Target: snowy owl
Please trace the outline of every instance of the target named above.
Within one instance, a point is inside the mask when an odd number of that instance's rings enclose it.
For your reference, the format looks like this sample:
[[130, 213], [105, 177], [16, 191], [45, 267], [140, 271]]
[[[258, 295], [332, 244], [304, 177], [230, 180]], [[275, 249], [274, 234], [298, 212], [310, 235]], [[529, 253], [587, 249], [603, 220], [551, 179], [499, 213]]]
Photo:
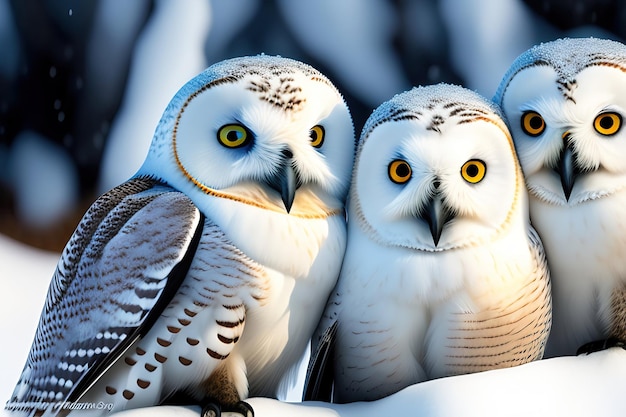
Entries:
[[616, 41], [590, 38], [571, 38], [558, 40], [535, 46], [518, 57], [503, 78], [494, 99], [502, 108], [508, 120], [530, 195], [530, 217], [544, 243], [553, 281], [554, 325], [546, 349], [546, 356], [572, 355], [580, 349], [587, 352], [626, 341], [626, 218], [623, 213], [626, 206], [626, 130], [622, 129], [626, 110], [626, 46]]
[[509, 132], [495, 106], [474, 92], [458, 86], [441, 84], [416, 88], [398, 95], [376, 109], [365, 124], [357, 150], [348, 207], [348, 243], [341, 273], [313, 339], [314, 346], [306, 383], [304, 399], [329, 400], [333, 383], [332, 400], [336, 402], [369, 401], [389, 395], [411, 384], [434, 378], [519, 365], [542, 357], [551, 322], [551, 307], [549, 273], [540, 240], [529, 223], [527, 193]]
[[[231, 410], [248, 416], [254, 412], [244, 400], [248, 395], [275, 396], [303, 354], [337, 278], [346, 244], [345, 201], [348, 192], [355, 145], [353, 122], [343, 97], [326, 77], [308, 65], [286, 58], [261, 55], [227, 60], [210, 67], [184, 85], [169, 103], [158, 125], [145, 162], [133, 178], [99, 198], [87, 212], [65, 248], [52, 279], [30, 354], [7, 408], [36, 415], [98, 404], [116, 411], [164, 403], [173, 396], [198, 402], [209, 415]], [[94, 408], [94, 414], [110, 412]]]

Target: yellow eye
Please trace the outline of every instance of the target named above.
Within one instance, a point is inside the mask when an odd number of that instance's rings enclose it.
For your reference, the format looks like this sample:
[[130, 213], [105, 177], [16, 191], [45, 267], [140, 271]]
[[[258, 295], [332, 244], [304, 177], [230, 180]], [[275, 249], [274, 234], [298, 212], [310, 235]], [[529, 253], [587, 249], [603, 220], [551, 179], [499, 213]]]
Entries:
[[325, 131], [323, 127], [319, 125], [316, 125], [311, 129], [309, 134], [310, 138], [310, 142], [312, 146], [316, 148], [320, 148], [324, 142]]
[[410, 180], [412, 175], [412, 171], [410, 166], [405, 160], [396, 159], [389, 164], [388, 169], [388, 174], [390, 179], [395, 183], [400, 184], [404, 184]]
[[530, 136], [538, 136], [544, 132], [545, 128], [545, 123], [542, 117], [539, 113], [532, 111], [528, 111], [522, 114], [521, 121], [521, 127], [524, 132]]
[[237, 148], [245, 145], [251, 140], [252, 136], [249, 132], [244, 126], [237, 124], [228, 124], [221, 127], [218, 132], [218, 141], [224, 146], [228, 148]]
[[468, 161], [462, 166], [461, 171], [461, 175], [466, 182], [473, 184], [480, 182], [485, 176], [486, 172], [486, 164], [482, 161], [477, 159], [473, 159]]
[[594, 127], [597, 132], [603, 135], [608, 136], [616, 134], [619, 130], [621, 126], [622, 121], [622, 117], [618, 113], [608, 112], [599, 114], [594, 121]]

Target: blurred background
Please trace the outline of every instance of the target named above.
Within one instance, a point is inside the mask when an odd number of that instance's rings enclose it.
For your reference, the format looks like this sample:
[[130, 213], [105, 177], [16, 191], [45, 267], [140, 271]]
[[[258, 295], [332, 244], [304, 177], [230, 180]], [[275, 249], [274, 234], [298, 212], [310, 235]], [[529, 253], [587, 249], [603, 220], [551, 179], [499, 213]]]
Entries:
[[386, 99], [413, 86], [445, 82], [463, 85], [491, 98], [502, 76], [515, 57], [536, 43], [561, 37], [596, 36], [622, 41], [626, 35], [626, 5], [624, 0], [227, 0], [0, 0], [0, 234], [44, 250], [60, 251], [82, 215], [97, 196], [130, 177], [141, 164], [162, 111], [179, 87], [210, 64], [231, 57], [262, 53], [285, 56], [307, 62], [326, 74], [344, 95], [352, 111], [357, 135], [370, 112]]

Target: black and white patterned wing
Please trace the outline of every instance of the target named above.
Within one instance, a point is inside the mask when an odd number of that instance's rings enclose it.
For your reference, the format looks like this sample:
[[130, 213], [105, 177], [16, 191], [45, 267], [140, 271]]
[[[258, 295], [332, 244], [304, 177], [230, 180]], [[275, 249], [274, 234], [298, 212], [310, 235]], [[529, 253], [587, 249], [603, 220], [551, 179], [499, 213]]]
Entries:
[[318, 401], [331, 402], [333, 389], [334, 377], [334, 364], [335, 346], [339, 322], [339, 311], [341, 307], [341, 295], [336, 287], [328, 300], [327, 305], [316, 330], [311, 339], [311, 353], [307, 370], [303, 393], [302, 401]]
[[96, 201], [84, 216], [65, 248], [52, 279], [36, 333], [26, 365], [6, 409], [33, 412], [47, 408], [46, 404], [78, 400], [85, 392], [124, 352], [136, 339], [146, 333], [170, 301], [185, 277], [202, 232], [203, 216], [187, 196], [154, 180], [146, 178], [135, 178], [105, 194]]

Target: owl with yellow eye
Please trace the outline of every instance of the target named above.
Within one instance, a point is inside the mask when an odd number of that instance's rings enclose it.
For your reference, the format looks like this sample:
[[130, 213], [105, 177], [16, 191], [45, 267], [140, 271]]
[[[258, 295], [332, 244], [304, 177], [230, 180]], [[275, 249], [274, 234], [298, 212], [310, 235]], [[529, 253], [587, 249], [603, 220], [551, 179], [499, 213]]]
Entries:
[[551, 324], [550, 280], [542, 245], [528, 218], [527, 193], [510, 134], [497, 108], [480, 95], [458, 86], [441, 84], [416, 88], [396, 96], [376, 109], [366, 122], [358, 144], [349, 200], [348, 242], [341, 273], [314, 337], [304, 398], [340, 402], [377, 400], [412, 384], [435, 378], [515, 366], [541, 358]]
[[214, 64], [182, 86], [166, 108], [157, 127], [145, 162], [134, 177], [100, 197], [85, 215], [67, 245], [55, 271], [27, 363], [6, 408], [21, 415], [50, 416], [68, 411], [57, 405], [78, 403], [110, 405], [76, 412], [80, 417], [98, 415], [172, 402], [202, 405], [202, 416], [219, 417], [222, 412], [252, 417], [255, 411], [244, 400], [249, 396], [277, 397], [285, 388], [304, 353], [340, 270], [346, 243], [345, 202], [349, 188], [355, 144], [352, 120], [346, 102], [331, 81], [313, 67], [288, 58], [260, 55], [230, 59]]
[[538, 45], [518, 56], [504, 77], [494, 99], [500, 105], [508, 120], [530, 195], [530, 217], [544, 243], [553, 281], [554, 324], [546, 350], [548, 356], [572, 355], [578, 352], [589, 352], [626, 342], [626, 183], [626, 130], [623, 125], [626, 114], [626, 46], [616, 41], [592, 38], [568, 38]]

